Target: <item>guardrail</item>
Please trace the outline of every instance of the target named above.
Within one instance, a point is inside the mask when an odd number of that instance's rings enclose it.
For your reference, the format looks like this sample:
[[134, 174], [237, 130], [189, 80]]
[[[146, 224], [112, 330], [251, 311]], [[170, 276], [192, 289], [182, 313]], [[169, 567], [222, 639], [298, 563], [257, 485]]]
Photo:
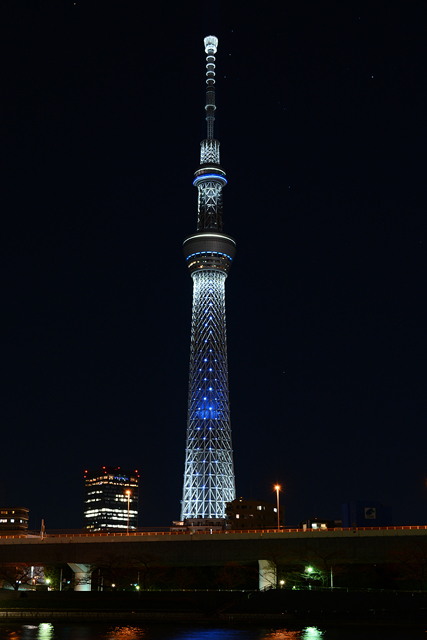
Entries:
[[341, 532], [379, 531], [418, 530], [423, 530], [427, 531], [427, 525], [403, 525], [401, 526], [374, 527], [311, 529], [291, 528], [267, 529], [216, 530], [200, 531], [191, 531], [187, 530], [179, 531], [141, 531], [117, 532], [66, 532], [62, 533], [58, 532], [44, 532], [42, 535], [37, 532], [28, 532], [27, 534], [7, 535], [0, 534], [0, 539], [4, 538], [8, 539], [47, 538], [56, 538], [107, 537], [111, 538], [124, 537], [168, 536], [217, 535], [224, 535], [261, 534], [265, 533], [286, 535], [288, 533], [299, 533], [303, 535], [308, 532], [319, 532], [320, 536], [324, 531]]

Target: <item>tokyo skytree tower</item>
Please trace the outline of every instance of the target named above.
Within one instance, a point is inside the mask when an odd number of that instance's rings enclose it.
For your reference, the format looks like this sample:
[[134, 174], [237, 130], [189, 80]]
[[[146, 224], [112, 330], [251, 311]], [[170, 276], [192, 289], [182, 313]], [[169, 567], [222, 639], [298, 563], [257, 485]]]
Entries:
[[236, 244], [233, 238], [223, 233], [222, 214], [223, 209], [222, 190], [227, 183], [225, 172], [220, 164], [220, 142], [214, 138], [215, 104], [215, 56], [219, 40], [212, 35], [204, 39], [207, 72], [206, 105], [207, 137], [201, 143], [200, 164], [195, 173], [194, 185], [198, 190], [197, 231], [185, 239], [183, 245], [184, 253], [193, 282], [193, 292], [187, 430], [185, 466], [181, 520], [198, 518], [207, 519], [225, 519], [225, 503], [235, 499], [235, 488], [230, 420], [225, 303], [225, 282], [236, 252]]

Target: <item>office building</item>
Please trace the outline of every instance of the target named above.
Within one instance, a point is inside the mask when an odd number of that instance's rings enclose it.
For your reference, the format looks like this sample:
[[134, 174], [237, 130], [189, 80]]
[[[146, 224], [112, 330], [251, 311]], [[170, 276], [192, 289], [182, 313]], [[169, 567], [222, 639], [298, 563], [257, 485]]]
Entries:
[[139, 476], [137, 471], [126, 471], [118, 467], [102, 467], [102, 469], [91, 471], [85, 471], [84, 522], [84, 528], [94, 531], [125, 531], [138, 528], [138, 504]]
[[15, 535], [26, 534], [28, 529], [29, 509], [22, 507], [0, 507], [0, 535]]

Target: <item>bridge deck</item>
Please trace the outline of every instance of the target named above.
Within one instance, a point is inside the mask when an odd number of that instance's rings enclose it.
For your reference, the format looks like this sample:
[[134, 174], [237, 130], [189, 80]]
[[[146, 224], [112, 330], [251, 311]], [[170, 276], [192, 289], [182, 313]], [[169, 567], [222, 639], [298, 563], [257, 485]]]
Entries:
[[42, 537], [0, 537], [0, 562], [24, 562], [36, 564], [61, 563], [99, 563], [107, 556], [114, 556], [134, 561], [148, 557], [160, 563], [179, 565], [216, 565], [234, 561], [243, 563], [254, 562], [260, 559], [280, 558], [286, 560], [307, 557], [312, 553], [321, 557], [326, 554], [344, 562], [392, 562], [393, 554], [415, 544], [427, 547], [427, 526], [422, 526], [401, 527], [314, 530], [283, 530], [200, 532], [134, 532], [128, 534], [59, 534]]

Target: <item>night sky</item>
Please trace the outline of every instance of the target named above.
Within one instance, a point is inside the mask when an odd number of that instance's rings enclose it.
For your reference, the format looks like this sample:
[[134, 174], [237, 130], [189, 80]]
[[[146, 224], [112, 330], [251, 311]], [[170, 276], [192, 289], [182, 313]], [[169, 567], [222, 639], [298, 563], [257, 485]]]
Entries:
[[182, 253], [182, 240], [196, 229], [197, 193], [191, 182], [199, 161], [199, 143], [205, 136], [205, 60], [203, 36], [218, 36], [216, 135], [229, 184], [224, 191], [224, 231], [237, 239], [238, 252], [226, 285], [230, 396], [237, 495], [274, 501], [273, 483], [280, 482], [287, 526], [311, 517], [339, 518], [343, 501], [376, 500], [392, 507], [394, 524], [427, 524], [426, 447], [426, 292], [425, 121], [424, 2], [295, 2], [281, 1], [167, 2], [62, 0], [58, 2], [1, 3], [1, 244], [3, 309], [0, 504], [30, 508], [30, 527], [79, 528], [83, 525], [83, 471], [107, 465], [140, 470], [140, 526], [167, 526], [179, 518], [184, 466], [192, 286]]

